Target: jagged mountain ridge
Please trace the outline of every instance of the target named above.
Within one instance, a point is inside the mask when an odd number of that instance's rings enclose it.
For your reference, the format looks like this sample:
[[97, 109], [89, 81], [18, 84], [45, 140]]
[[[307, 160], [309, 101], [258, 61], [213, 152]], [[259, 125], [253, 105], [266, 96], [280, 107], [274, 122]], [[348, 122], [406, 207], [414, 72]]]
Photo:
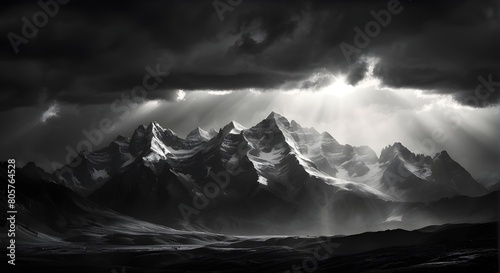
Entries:
[[[288, 172], [287, 164], [299, 164], [310, 177], [320, 177], [328, 183], [352, 183], [386, 195], [392, 200], [415, 201], [430, 201], [457, 195], [477, 196], [486, 193], [483, 187], [462, 167], [444, 151], [433, 157], [413, 154], [399, 142], [388, 146], [381, 151], [380, 159], [369, 146], [354, 147], [347, 144], [341, 145], [327, 132], [320, 133], [312, 128], [304, 128], [294, 121], [289, 122], [285, 117], [273, 112], [259, 124], [247, 129], [233, 121], [218, 132], [212, 130], [208, 132], [198, 128], [189, 133], [185, 139], [178, 136], [170, 129], [164, 129], [156, 122], [152, 122], [148, 127], [140, 125], [130, 139], [120, 136], [107, 147], [98, 151], [83, 155], [82, 162], [58, 178], [60, 182], [77, 192], [87, 195], [93, 192], [112, 176], [123, 171], [133, 162], [139, 161], [158, 175], [166, 166], [177, 176], [193, 175], [198, 177], [201, 169], [207, 170], [211, 164], [222, 164], [221, 168], [231, 172], [231, 168], [239, 165], [242, 158], [246, 160], [244, 164], [251, 163], [258, 174], [258, 182], [265, 184], [269, 179], [272, 183], [281, 180], [269, 173], [280, 167], [280, 178]], [[208, 163], [197, 159], [204, 151], [217, 150], [220, 155], [220, 162]], [[241, 137], [235, 141], [236, 151], [226, 150], [230, 145], [232, 135]], [[294, 187], [294, 179], [290, 178], [279, 183], [284, 187]], [[287, 154], [290, 159], [282, 157], [278, 163], [277, 157]], [[184, 166], [190, 162], [191, 170]], [[254, 136], [269, 138], [263, 140]]]
[[[412, 212], [413, 216], [407, 216], [408, 202], [431, 202], [442, 198], [462, 195], [479, 196], [485, 192], [462, 167], [443, 152], [434, 157], [413, 154], [399, 142], [382, 149], [380, 158], [367, 146], [356, 147], [338, 142], [327, 132], [320, 133], [312, 128], [306, 128], [276, 113], [272, 113], [253, 127], [246, 128], [234, 121], [219, 130], [207, 132], [197, 128], [183, 138], [153, 122], [147, 126], [140, 125], [130, 138], [119, 136], [109, 146], [94, 152], [83, 154], [79, 164], [51, 176], [52, 180], [104, 206], [133, 217], [178, 228], [198, 228], [225, 232], [229, 229], [241, 233], [270, 232], [269, 227], [280, 232], [346, 233], [359, 232], [386, 227], [419, 227], [420, 219], [430, 212]], [[439, 217], [427, 224], [440, 224]]]

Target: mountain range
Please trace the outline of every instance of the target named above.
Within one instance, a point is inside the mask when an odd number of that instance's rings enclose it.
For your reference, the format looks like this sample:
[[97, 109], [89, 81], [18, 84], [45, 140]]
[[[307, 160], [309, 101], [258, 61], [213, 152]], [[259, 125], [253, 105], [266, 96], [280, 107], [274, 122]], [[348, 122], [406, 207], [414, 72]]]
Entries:
[[53, 183], [75, 192], [73, 197], [128, 216], [178, 229], [205, 230], [230, 234], [349, 234], [393, 228], [415, 229], [436, 224], [492, 221], [497, 215], [496, 193], [490, 193], [444, 150], [433, 156], [412, 153], [400, 142], [383, 148], [379, 157], [370, 147], [341, 144], [327, 132], [320, 133], [313, 128], [306, 128], [274, 112], [253, 127], [247, 128], [233, 121], [217, 131], [196, 128], [184, 138], [154, 122], [146, 126], [140, 125], [130, 137], [119, 136], [106, 147], [95, 151], [82, 153], [73, 161], [53, 173], [47, 173], [30, 162], [21, 171], [29, 180]]

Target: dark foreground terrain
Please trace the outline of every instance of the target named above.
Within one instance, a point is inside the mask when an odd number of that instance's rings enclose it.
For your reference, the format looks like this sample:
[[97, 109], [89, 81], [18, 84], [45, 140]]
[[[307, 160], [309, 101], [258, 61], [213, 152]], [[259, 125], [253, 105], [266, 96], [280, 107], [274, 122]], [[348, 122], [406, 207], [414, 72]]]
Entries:
[[196, 232], [188, 233], [156, 230], [150, 233], [139, 232], [135, 233], [130, 232], [104, 235], [101, 239], [103, 243], [87, 243], [82, 240], [92, 241], [92, 236], [85, 238], [74, 238], [75, 243], [57, 242], [49, 244], [42, 242], [19, 245], [15, 269], [19, 272], [184, 272], [387, 272], [498, 272], [498, 224], [496, 223], [435, 226], [414, 231], [394, 230], [366, 233], [348, 236], [322, 237], [232, 237]]
[[[108, 273], [147, 272], [452, 272], [498, 272], [498, 196], [496, 192], [477, 197], [458, 196], [427, 203], [407, 203], [386, 207], [373, 206], [385, 220], [374, 227], [366, 225], [363, 217], [372, 215], [366, 212], [359, 214], [349, 206], [336, 206], [336, 220], [332, 234], [349, 234], [345, 236], [237, 236], [219, 234], [270, 234], [261, 232], [245, 233], [230, 233], [219, 230], [205, 229], [192, 223], [184, 226], [168, 225], [151, 222], [97, 203], [47, 179], [47, 174], [33, 166], [16, 172], [16, 266], [7, 265], [7, 255], [2, 255], [0, 272], [104, 272]], [[273, 207], [272, 221], [284, 226], [292, 215], [284, 213], [290, 205], [270, 206], [278, 204], [255, 201], [249, 207], [259, 206], [263, 215]], [[0, 172], [0, 203], [7, 204], [7, 167], [3, 163]], [[306, 230], [314, 230], [318, 222], [313, 219], [294, 216]], [[5, 206], [0, 213], [0, 225], [6, 231], [8, 226]], [[142, 210], [168, 214], [162, 207], [152, 206]], [[1, 246], [6, 247], [7, 234], [3, 231], [0, 235]], [[146, 194], [133, 208], [150, 201]], [[249, 215], [249, 210], [242, 210], [236, 214], [243, 217]], [[355, 225], [344, 225], [346, 219], [357, 220]], [[280, 229], [275, 234], [316, 234], [312, 233], [285, 233]], [[222, 226], [232, 227], [232, 222], [221, 221]], [[359, 232], [349, 226], [374, 232]], [[248, 221], [239, 221], [241, 230]], [[386, 212], [399, 216], [388, 218]], [[206, 214], [206, 219], [214, 219], [210, 214]], [[178, 208], [176, 204], [167, 207]], [[352, 202], [353, 207], [360, 202]], [[261, 221], [262, 226], [269, 222]]]

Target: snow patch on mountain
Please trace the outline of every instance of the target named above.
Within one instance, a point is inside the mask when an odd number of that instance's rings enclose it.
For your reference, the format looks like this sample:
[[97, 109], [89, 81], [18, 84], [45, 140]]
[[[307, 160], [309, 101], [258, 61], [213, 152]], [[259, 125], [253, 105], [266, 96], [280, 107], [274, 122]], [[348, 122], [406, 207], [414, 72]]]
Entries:
[[205, 142], [209, 140], [218, 134], [212, 129], [210, 132], [208, 132], [199, 127], [198, 127], [192, 131], [187, 135], [186, 140], [191, 141]]
[[268, 182], [266, 178], [262, 176], [259, 175], [258, 178], [257, 182], [263, 185], [266, 185], [267, 187], [268, 183]]
[[[209, 170], [213, 167], [224, 170], [231, 176], [240, 176], [243, 170], [246, 178], [265, 186], [274, 189], [274, 193], [290, 191], [284, 199], [290, 200], [301, 191], [311, 194], [321, 194], [314, 191], [324, 190], [321, 185], [329, 185], [342, 190], [374, 195], [384, 199], [423, 201], [472, 192], [476, 195], [482, 194], [483, 190], [466, 171], [445, 152], [440, 153], [434, 158], [422, 155], [415, 155], [400, 143], [396, 143], [383, 149], [379, 158], [369, 146], [354, 146], [339, 143], [327, 132], [320, 133], [313, 128], [302, 127], [294, 121], [289, 122], [285, 117], [273, 112], [267, 118], [251, 128], [246, 128], [234, 120], [217, 132], [213, 129], [206, 131], [198, 127], [189, 133], [185, 139], [181, 138], [172, 130], [163, 128], [156, 122], [137, 128], [130, 139], [119, 135], [108, 147], [96, 151], [82, 154], [82, 163], [57, 179], [70, 188], [78, 192], [86, 191], [91, 192], [99, 187], [98, 180], [107, 179], [141, 164], [153, 170], [154, 174], [158, 175], [166, 169], [189, 183], [203, 179], [200, 170]], [[189, 179], [182, 175], [191, 175]]]

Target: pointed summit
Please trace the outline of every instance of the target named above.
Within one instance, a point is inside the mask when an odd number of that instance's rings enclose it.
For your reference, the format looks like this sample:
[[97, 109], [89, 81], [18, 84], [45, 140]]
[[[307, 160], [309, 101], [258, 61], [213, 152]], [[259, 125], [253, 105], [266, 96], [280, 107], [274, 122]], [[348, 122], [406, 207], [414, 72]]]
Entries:
[[444, 150], [439, 153], [437, 153], [433, 159], [432, 171], [436, 180], [446, 183], [449, 187], [454, 188], [455, 191], [462, 195], [474, 196], [478, 196], [483, 194], [487, 191], [481, 184], [476, 181], [466, 169], [453, 159], [450, 156], [447, 151]]
[[268, 115], [269, 116], [265, 119], [274, 119], [283, 117], [283, 116], [273, 111]]
[[193, 135], [202, 134], [204, 132], [205, 132], [202, 128], [198, 127], [197, 127], [194, 129], [189, 133], [188, 133], [187, 137], [191, 136], [189, 135]]
[[150, 133], [153, 132], [164, 132], [165, 130], [158, 122], [154, 121], [150, 123], [147, 128], [146, 131]]
[[158, 122], [154, 121], [147, 126], [140, 125], [134, 132], [130, 141], [130, 150], [133, 155], [136, 155], [145, 151], [157, 145], [161, 145], [170, 139], [171, 141], [175, 141], [179, 138], [173, 131], [169, 129], [164, 129]]
[[247, 128], [235, 121], [231, 121], [230, 123], [225, 126], [224, 127], [222, 130], [225, 134], [237, 134], [242, 133], [240, 132], [247, 129]]
[[321, 135], [323, 138], [330, 139], [334, 139], [332, 135], [331, 137], [331, 134], [326, 131], [325, 131], [321, 133]]
[[279, 127], [287, 128], [291, 130], [293, 130], [293, 129], [290, 123], [287, 118], [273, 111], [268, 115], [268, 117], [262, 121], [267, 122], [267, 124], [274, 124]]
[[404, 159], [405, 158], [408, 158], [410, 154], [412, 154], [403, 144], [399, 142], [396, 142], [392, 145], [387, 146], [381, 150], [379, 161], [380, 163], [386, 162], [392, 159], [397, 155], [402, 155]]
[[128, 138], [122, 135], [118, 135], [113, 142], [120, 142], [127, 141]]
[[117, 149], [122, 146], [128, 146], [130, 141], [130, 139], [121, 135], [119, 135], [111, 142], [110, 147], [110, 148]]
[[193, 141], [207, 141], [211, 139], [212, 137], [210, 133], [204, 130], [199, 127], [198, 127], [193, 130], [187, 135], [186, 140]]
[[21, 168], [21, 172], [26, 176], [34, 180], [34, 182], [38, 182], [40, 180], [44, 180], [49, 182], [53, 182], [56, 180], [52, 175], [48, 173], [43, 169], [39, 167], [33, 162], [29, 161], [25, 166]]
[[446, 150], [444, 150], [436, 154], [434, 158], [447, 159], [445, 160], [451, 159], [451, 157]]

